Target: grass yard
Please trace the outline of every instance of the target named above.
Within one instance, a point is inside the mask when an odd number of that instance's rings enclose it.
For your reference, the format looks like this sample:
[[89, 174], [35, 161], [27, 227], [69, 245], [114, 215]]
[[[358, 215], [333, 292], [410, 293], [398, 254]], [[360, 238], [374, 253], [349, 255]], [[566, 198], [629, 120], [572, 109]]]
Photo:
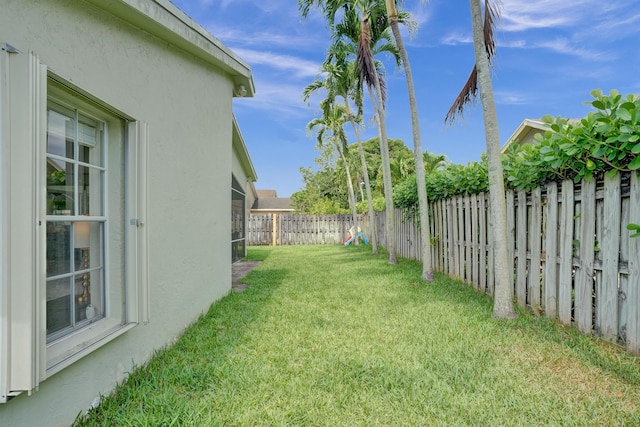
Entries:
[[334, 246], [249, 247], [249, 259], [263, 262], [242, 281], [250, 286], [242, 293], [233, 293], [215, 304], [172, 348], [158, 352], [148, 365], [131, 372], [129, 379], [84, 418], [77, 418], [78, 426], [166, 426], [173, 425], [196, 426], [525, 426], [640, 425], [640, 359], [627, 355], [615, 346], [602, 343], [545, 319], [520, 312], [518, 321], [500, 321], [492, 318], [492, 300], [463, 284], [440, 275], [430, 285], [420, 280], [421, 266], [415, 262], [403, 260], [396, 266], [387, 264], [385, 255], [373, 256], [369, 247]]

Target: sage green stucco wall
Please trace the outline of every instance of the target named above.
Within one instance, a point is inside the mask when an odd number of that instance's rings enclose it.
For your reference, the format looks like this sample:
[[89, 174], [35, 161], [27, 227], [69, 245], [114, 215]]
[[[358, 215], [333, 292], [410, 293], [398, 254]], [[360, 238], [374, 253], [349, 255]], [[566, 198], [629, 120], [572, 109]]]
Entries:
[[[150, 323], [142, 324], [44, 381], [32, 396], [21, 395], [0, 406], [0, 426], [70, 425], [78, 412], [92, 405], [100, 394], [108, 393], [133, 365], [144, 363], [155, 349], [170, 343], [214, 301], [227, 293], [231, 284], [230, 223], [230, 182], [232, 163], [232, 78], [212, 65], [194, 57], [82, 0], [0, 0], [0, 42], [10, 43], [24, 54], [31, 50], [39, 55], [40, 61], [61, 76], [107, 103], [149, 126], [148, 171], [148, 208]], [[35, 191], [35, 186], [27, 186], [24, 191]]]

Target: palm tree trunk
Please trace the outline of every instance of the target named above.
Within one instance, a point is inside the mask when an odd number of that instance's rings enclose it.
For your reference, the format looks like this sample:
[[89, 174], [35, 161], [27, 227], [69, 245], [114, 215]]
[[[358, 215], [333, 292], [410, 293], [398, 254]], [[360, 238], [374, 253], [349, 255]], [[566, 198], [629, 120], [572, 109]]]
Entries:
[[363, 146], [357, 126], [353, 118], [348, 100], [345, 98], [345, 104], [349, 119], [353, 127], [358, 147], [361, 163], [367, 196], [368, 206], [368, 215], [370, 227], [369, 234], [370, 234], [369, 239], [372, 245], [372, 254], [378, 254], [377, 239], [375, 225], [375, 216], [372, 196], [367, 165]]
[[346, 177], [348, 192], [349, 205], [351, 209], [352, 213], [355, 232], [354, 239], [354, 244], [357, 245], [359, 244], [357, 234], [359, 225], [358, 223], [357, 206], [356, 208], [355, 195], [351, 178], [350, 169], [345, 156], [341, 148], [339, 143], [335, 143], [336, 147], [341, 158], [345, 166]]
[[421, 249], [423, 267], [422, 272], [422, 277], [425, 281], [430, 282], [434, 280], [432, 266], [430, 236], [430, 226], [428, 212], [428, 201], [427, 197], [425, 172], [418, 115], [417, 105], [411, 69], [407, 52], [405, 48], [398, 24], [398, 19], [396, 10], [394, 0], [387, 0], [386, 2], [389, 21], [395, 41], [401, 57], [406, 77], [411, 115], [413, 138], [416, 176], [419, 206]]
[[381, 164], [383, 175], [386, 219], [385, 221], [386, 248], [388, 252], [388, 263], [397, 265], [395, 225], [395, 212], [393, 202], [393, 194], [390, 165], [390, 160], [384, 108], [382, 104], [382, 94], [379, 76], [376, 71], [375, 84], [376, 98], [372, 98], [376, 113], [379, 130], [379, 140], [381, 155]]
[[493, 229], [494, 260], [494, 267], [495, 285], [493, 316], [499, 318], [506, 318], [511, 319], [516, 317], [513, 305], [513, 287], [509, 280], [508, 270], [510, 266], [508, 258], [507, 244], [506, 205], [497, 116], [489, 67], [484, 38], [482, 12], [480, 0], [470, 0], [475, 56], [479, 88], [484, 120], [487, 153], [490, 196], [490, 209], [494, 224]]

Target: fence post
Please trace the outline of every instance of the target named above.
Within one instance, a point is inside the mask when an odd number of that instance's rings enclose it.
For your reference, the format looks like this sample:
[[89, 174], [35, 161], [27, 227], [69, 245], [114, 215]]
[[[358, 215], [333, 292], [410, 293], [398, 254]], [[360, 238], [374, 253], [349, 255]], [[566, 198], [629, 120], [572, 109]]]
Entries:
[[275, 214], [272, 214], [272, 246], [276, 246], [277, 244], [277, 214], [273, 213]]
[[578, 329], [586, 334], [591, 333], [592, 328], [593, 310], [593, 302], [592, 298], [594, 285], [593, 281], [594, 273], [593, 267], [595, 240], [594, 236], [595, 232], [595, 209], [596, 205], [595, 200], [595, 180], [582, 180], [581, 193], [580, 228], [579, 239], [577, 243], [579, 256], [578, 261], [579, 267], [575, 273], [574, 294], [575, 292], [574, 312], [575, 322]]
[[556, 318], [557, 310], [558, 290], [557, 292], [558, 252], [558, 191], [556, 182], [551, 182], [547, 184], [547, 215], [546, 228], [543, 232], [546, 234], [545, 249], [546, 254], [545, 263], [545, 292], [543, 300], [543, 306], [545, 313], [548, 317]]
[[600, 332], [605, 339], [613, 341], [617, 338], [618, 326], [618, 292], [619, 258], [621, 216], [621, 176], [618, 172], [614, 178], [605, 176], [604, 197], [604, 212], [602, 241], [600, 243], [602, 258], [602, 267], [601, 282], [597, 293], [596, 320]]
[[560, 244], [560, 257], [558, 269], [559, 278], [558, 287], [558, 315], [560, 322], [567, 325], [571, 325], [572, 297], [573, 286], [572, 279], [573, 258], [572, 260], [574, 220], [573, 218], [574, 212], [574, 186], [572, 180], [566, 180], [562, 182], [561, 204], [562, 203], [560, 214], [561, 218], [561, 226], [559, 238]]
[[[627, 349], [636, 354], [640, 354], [640, 237], [629, 238], [628, 266], [629, 272], [629, 287], [627, 293], [628, 304], [627, 319]], [[630, 194], [630, 206], [629, 223], [634, 224], [640, 224], [640, 181], [636, 173], [632, 171], [631, 175]], [[625, 229], [624, 232], [629, 232]]]

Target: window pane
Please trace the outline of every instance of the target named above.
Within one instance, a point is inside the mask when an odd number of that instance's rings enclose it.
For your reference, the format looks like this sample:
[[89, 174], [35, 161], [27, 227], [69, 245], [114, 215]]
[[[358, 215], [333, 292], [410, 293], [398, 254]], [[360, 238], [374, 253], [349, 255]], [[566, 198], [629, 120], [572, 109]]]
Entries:
[[79, 175], [78, 178], [79, 215], [88, 215], [99, 216], [103, 215], [103, 196], [102, 185], [103, 181], [102, 177], [104, 172], [98, 169], [84, 166], [79, 166], [78, 171]]
[[47, 161], [47, 215], [74, 215], [74, 190], [73, 186], [74, 180], [74, 169], [72, 163], [49, 158]]
[[[74, 227], [74, 247], [76, 252], [75, 273], [76, 271], [75, 291], [77, 307], [77, 321], [94, 318], [100, 316], [104, 313], [103, 282], [104, 265], [103, 260], [103, 223], [95, 222], [75, 222]], [[86, 309], [89, 304], [92, 305], [89, 316], [86, 316]]]
[[232, 241], [244, 237], [245, 219], [245, 196], [234, 191], [232, 191]]
[[78, 131], [79, 152], [78, 159], [79, 161], [101, 167], [104, 166], [102, 144], [103, 144], [104, 130], [103, 131], [104, 126], [102, 122], [92, 119], [81, 114], [79, 114]]
[[73, 294], [71, 291], [72, 287], [73, 277], [67, 277], [47, 282], [47, 314], [46, 318], [47, 330], [47, 336], [53, 333], [72, 326], [72, 320]]
[[70, 245], [71, 239], [71, 222], [47, 222], [47, 242], [46, 246], [47, 258], [47, 277], [51, 277], [69, 273], [73, 270], [71, 268], [72, 258], [71, 249]]
[[74, 158], [73, 142], [75, 138], [75, 116], [74, 111], [55, 103], [51, 102], [49, 104], [47, 130], [47, 153], [68, 158]]

